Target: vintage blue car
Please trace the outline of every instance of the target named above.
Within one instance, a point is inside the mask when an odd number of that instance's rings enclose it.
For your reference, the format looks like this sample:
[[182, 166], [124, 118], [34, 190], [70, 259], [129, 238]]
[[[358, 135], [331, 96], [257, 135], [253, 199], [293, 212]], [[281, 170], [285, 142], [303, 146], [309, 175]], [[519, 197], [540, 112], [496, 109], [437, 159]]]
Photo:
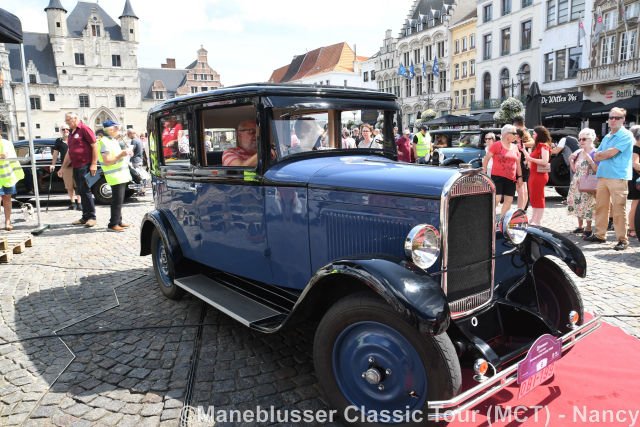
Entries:
[[[152, 109], [148, 117], [155, 209], [147, 213], [141, 225], [141, 255], [151, 255], [160, 292], [174, 300], [188, 291], [251, 329], [269, 334], [306, 319], [319, 319], [313, 352], [316, 375], [330, 405], [343, 415], [348, 408], [382, 424], [444, 420], [517, 381], [526, 392], [551, 376], [554, 361], [598, 326], [600, 318], [586, 319], [578, 289], [559, 261], [581, 278], [588, 272], [584, 254], [565, 236], [543, 227], [529, 227], [524, 211], [512, 211], [498, 224], [495, 218], [495, 188], [490, 179], [477, 171], [397, 163], [392, 128], [399, 107], [393, 95], [369, 90], [318, 86], [257, 84], [224, 88], [168, 100]], [[351, 118], [367, 116], [372, 110], [383, 116], [384, 141], [380, 149], [342, 149], [340, 130]], [[184, 148], [178, 157], [172, 149], [178, 141]]]

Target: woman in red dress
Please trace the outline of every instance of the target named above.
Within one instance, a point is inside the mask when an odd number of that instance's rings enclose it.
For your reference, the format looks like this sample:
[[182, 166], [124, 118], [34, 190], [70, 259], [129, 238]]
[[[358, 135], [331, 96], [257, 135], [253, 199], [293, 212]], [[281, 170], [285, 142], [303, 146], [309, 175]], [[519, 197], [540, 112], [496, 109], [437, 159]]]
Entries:
[[549, 179], [548, 171], [540, 171], [539, 169], [545, 168], [548, 170], [550, 159], [550, 147], [551, 139], [549, 131], [543, 126], [535, 126], [533, 136], [535, 144], [530, 155], [526, 150], [522, 150], [526, 160], [530, 165], [530, 174], [528, 182], [529, 186], [529, 196], [532, 209], [532, 216], [530, 222], [531, 225], [540, 225], [542, 220], [545, 204], [544, 188]]

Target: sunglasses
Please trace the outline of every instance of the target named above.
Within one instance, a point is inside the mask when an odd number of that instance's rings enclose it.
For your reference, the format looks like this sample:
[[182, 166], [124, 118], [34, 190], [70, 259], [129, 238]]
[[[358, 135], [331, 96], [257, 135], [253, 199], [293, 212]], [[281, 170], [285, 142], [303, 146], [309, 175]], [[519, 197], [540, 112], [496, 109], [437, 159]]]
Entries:
[[486, 137], [483, 139], [488, 140], [494, 140], [494, 138], [490, 137]]
[[608, 119], [611, 120], [620, 120], [624, 119], [624, 117], [618, 116], [609, 116]]
[[592, 139], [589, 138], [579, 138], [579, 141], [588, 141]]

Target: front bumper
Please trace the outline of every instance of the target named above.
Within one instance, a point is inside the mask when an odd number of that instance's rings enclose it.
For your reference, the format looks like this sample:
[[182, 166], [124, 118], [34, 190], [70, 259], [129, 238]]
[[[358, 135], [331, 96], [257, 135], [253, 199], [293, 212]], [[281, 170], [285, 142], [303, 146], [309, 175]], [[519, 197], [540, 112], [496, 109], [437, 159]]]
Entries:
[[[514, 363], [488, 379], [484, 382], [480, 383], [449, 400], [435, 401], [428, 402], [428, 419], [431, 421], [443, 421], [450, 420], [458, 414], [473, 407], [484, 400], [511, 385], [517, 380], [518, 363]], [[601, 317], [597, 315], [582, 325], [560, 337], [562, 341], [562, 348], [563, 352], [572, 347], [578, 342], [596, 330], [601, 325]]]

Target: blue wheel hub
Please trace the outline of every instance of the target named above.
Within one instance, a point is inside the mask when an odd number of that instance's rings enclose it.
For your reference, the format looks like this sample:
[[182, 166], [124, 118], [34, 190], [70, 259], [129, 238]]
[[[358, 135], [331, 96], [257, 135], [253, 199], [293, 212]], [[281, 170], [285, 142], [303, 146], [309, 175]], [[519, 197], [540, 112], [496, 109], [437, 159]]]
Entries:
[[418, 410], [423, 408], [427, 398], [428, 382], [424, 363], [417, 351], [409, 341], [395, 329], [382, 323], [368, 321], [351, 324], [340, 333], [335, 342], [332, 354], [335, 378], [338, 386], [347, 400], [352, 404], [358, 407], [364, 406], [368, 411]]
[[161, 285], [167, 287], [171, 287], [172, 281], [170, 276], [168, 256], [167, 252], [165, 249], [162, 239], [158, 239], [157, 244], [157, 257], [156, 261], [160, 275], [163, 279]]

